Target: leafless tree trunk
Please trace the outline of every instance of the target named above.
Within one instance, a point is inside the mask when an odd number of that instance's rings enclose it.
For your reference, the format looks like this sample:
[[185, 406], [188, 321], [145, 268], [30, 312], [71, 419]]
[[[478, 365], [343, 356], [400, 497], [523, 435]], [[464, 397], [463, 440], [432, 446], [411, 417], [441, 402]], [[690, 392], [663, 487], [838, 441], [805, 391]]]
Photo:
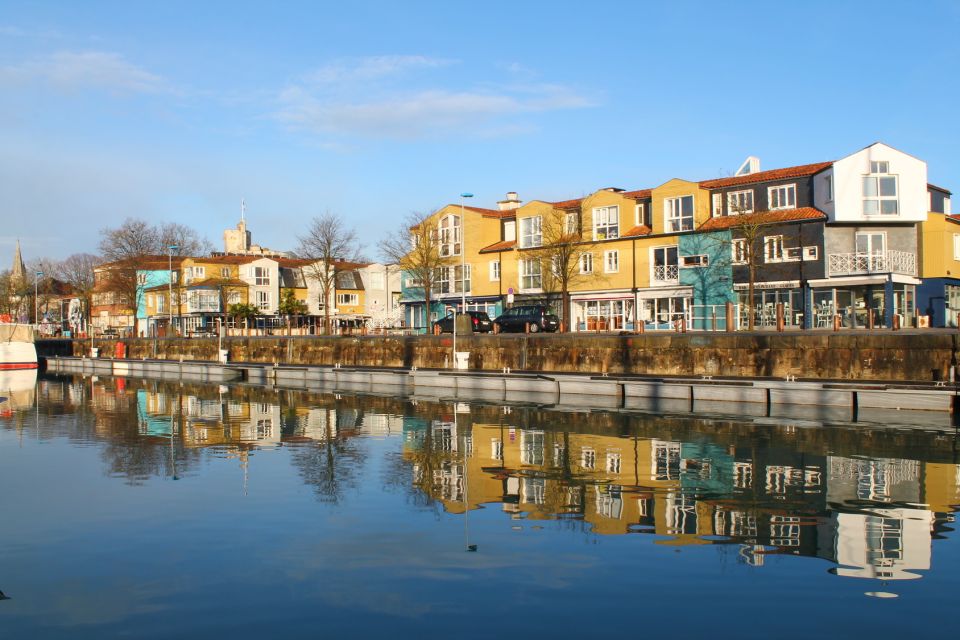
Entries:
[[313, 261], [310, 265], [304, 268], [306, 277], [313, 279], [319, 286], [324, 302], [324, 333], [330, 333], [330, 294], [336, 288], [337, 262], [358, 260], [361, 247], [355, 231], [347, 226], [342, 217], [328, 211], [320, 216], [313, 218], [304, 236], [298, 236], [299, 244], [297, 251], [299, 257]]
[[429, 331], [430, 311], [433, 292], [438, 279], [440, 269], [446, 268], [452, 263], [450, 258], [442, 255], [440, 234], [436, 222], [429, 213], [411, 212], [404, 220], [396, 232], [382, 239], [378, 245], [381, 256], [387, 261], [398, 264], [402, 273], [419, 285], [410, 288], [422, 290], [425, 303], [425, 321]]

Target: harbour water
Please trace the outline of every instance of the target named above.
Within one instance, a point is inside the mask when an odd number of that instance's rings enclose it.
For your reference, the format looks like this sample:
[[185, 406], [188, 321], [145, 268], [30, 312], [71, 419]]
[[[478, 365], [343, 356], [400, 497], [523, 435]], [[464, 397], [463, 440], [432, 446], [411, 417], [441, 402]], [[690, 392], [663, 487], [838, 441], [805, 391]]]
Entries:
[[960, 548], [953, 518], [960, 501], [960, 438], [951, 426], [807, 421], [766, 417], [664, 414], [639, 411], [561, 411], [533, 404], [466, 403], [454, 400], [340, 394], [101, 377], [44, 376], [12, 392], [0, 390], [0, 592], [0, 638], [153, 637], [435, 637], [663, 635], [674, 637], [899, 637], [920, 632], [947, 633], [960, 578]]

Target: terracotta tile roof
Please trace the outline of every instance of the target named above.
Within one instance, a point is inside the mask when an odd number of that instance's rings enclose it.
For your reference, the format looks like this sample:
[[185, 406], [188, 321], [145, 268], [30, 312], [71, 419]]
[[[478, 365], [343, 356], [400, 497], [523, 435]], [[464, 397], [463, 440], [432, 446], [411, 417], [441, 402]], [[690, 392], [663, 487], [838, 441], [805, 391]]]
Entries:
[[834, 162], [830, 161], [758, 172], [747, 175], [701, 181], [698, 183], [702, 188], [711, 189], [750, 184], [796, 177], [801, 177], [813, 175], [831, 166]]
[[928, 188], [929, 188], [943, 192], [947, 194], [952, 195], [952, 192], [945, 188], [929, 183], [927, 184]]
[[583, 200], [583, 198], [578, 198], [580, 199], [575, 199], [551, 203], [554, 207], [554, 208], [563, 210], [570, 209], [575, 209], [580, 207]]
[[510, 241], [503, 241], [492, 244], [479, 250], [479, 253], [487, 253], [511, 250], [517, 245], [515, 239]]
[[622, 237], [633, 237], [649, 235], [652, 231], [652, 229], [645, 225], [639, 225], [630, 229], [623, 234]]
[[767, 211], [758, 212], [736, 216], [725, 216], [712, 218], [700, 226], [699, 231], [713, 231], [729, 229], [745, 223], [761, 225], [802, 220], [813, 220], [826, 219], [826, 215], [821, 211], [812, 207], [803, 207], [794, 209]]
[[651, 198], [652, 194], [652, 189], [641, 189], [643, 190], [627, 191], [622, 193], [623, 196], [634, 199], [644, 199]]

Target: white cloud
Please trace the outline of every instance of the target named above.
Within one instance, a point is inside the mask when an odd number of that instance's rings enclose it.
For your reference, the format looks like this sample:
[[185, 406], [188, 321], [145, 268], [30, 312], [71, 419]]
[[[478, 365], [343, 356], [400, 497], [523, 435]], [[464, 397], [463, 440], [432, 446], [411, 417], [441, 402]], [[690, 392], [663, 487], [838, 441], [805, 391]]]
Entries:
[[570, 88], [556, 84], [532, 84], [512, 86], [491, 86], [457, 89], [439, 88], [439, 79], [425, 83], [405, 79], [402, 84], [393, 82], [399, 75], [416, 70], [436, 70], [455, 61], [415, 56], [381, 56], [331, 64], [306, 76], [303, 81], [286, 88], [278, 95], [279, 108], [275, 116], [289, 126], [327, 136], [364, 137], [406, 139], [437, 136], [456, 132], [483, 137], [492, 137], [518, 131], [530, 131], [530, 125], [514, 122], [518, 117], [528, 114], [593, 106], [592, 102]]
[[304, 79], [307, 84], [326, 85], [348, 82], [368, 81], [398, 75], [405, 72], [420, 69], [434, 69], [455, 64], [454, 60], [435, 58], [418, 55], [389, 55], [337, 60], [306, 75]]
[[64, 51], [51, 54], [15, 65], [0, 68], [0, 85], [15, 82], [40, 82], [64, 90], [97, 89], [125, 93], [177, 93], [166, 80], [127, 61], [117, 53], [93, 51], [77, 52]]

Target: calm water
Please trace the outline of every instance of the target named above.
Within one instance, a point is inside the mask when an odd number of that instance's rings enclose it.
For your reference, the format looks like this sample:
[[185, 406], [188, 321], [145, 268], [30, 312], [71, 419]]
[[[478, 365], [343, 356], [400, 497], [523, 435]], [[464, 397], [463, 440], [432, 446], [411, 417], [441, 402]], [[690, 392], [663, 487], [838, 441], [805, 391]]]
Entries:
[[12, 638], [66, 637], [334, 637], [594, 637], [608, 635], [692, 637], [902, 636], [949, 632], [960, 581], [960, 549], [952, 515], [960, 501], [960, 448], [955, 431], [842, 425], [815, 426], [782, 420], [549, 411], [544, 409], [110, 379], [45, 377], [0, 403], [0, 591], [0, 636]]

